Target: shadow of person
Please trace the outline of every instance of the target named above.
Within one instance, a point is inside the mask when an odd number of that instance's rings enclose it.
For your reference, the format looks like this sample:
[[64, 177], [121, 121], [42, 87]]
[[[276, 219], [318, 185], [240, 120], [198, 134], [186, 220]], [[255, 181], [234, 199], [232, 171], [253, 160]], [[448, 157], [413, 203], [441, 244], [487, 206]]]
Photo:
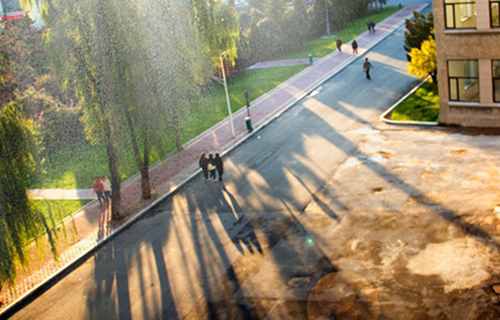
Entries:
[[242, 244], [247, 248], [250, 253], [254, 253], [254, 247], [261, 255], [263, 251], [255, 233], [254, 228], [250, 220], [244, 213], [242, 208], [234, 196], [228, 190], [222, 182], [221, 187], [216, 189], [213, 195], [215, 200], [217, 199], [215, 208], [214, 208], [227, 234], [238, 250], [242, 253], [244, 252]]

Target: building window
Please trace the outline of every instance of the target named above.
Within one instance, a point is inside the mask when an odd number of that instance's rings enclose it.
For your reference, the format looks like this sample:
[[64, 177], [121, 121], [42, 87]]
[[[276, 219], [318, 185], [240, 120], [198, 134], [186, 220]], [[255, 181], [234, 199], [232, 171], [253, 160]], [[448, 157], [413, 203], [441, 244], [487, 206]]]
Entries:
[[493, 95], [494, 102], [500, 102], [500, 60], [492, 60], [492, 65], [493, 85]]
[[475, 1], [467, 0], [445, 0], [445, 7], [446, 29], [472, 29], [476, 28], [476, 12]]
[[478, 60], [450, 60], [448, 63], [449, 94], [450, 100], [451, 101], [479, 102]]
[[500, 13], [500, 0], [490, 0], [490, 11], [491, 27], [494, 28], [500, 28], [500, 17], [499, 19]]

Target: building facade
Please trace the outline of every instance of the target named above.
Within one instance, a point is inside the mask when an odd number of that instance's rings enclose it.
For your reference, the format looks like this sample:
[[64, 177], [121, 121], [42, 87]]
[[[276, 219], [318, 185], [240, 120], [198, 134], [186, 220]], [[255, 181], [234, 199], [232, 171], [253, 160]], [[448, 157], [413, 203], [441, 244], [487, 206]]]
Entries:
[[440, 101], [440, 123], [466, 126], [493, 127], [500, 127], [500, 0], [433, 0], [435, 32], [437, 56], [438, 82]]

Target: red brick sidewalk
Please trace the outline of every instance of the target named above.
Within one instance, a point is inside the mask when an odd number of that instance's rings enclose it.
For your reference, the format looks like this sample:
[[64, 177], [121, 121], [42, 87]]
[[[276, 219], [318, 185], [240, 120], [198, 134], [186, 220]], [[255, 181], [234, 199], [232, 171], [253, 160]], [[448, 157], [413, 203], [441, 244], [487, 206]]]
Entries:
[[[81, 257], [114, 234], [119, 233], [126, 223], [130, 223], [140, 215], [153, 203], [164, 197], [192, 176], [198, 173], [197, 160], [201, 152], [218, 152], [222, 155], [227, 153], [247, 139], [251, 135], [247, 132], [245, 122], [246, 111], [244, 107], [233, 115], [236, 137], [232, 136], [228, 118], [224, 120], [185, 145], [185, 149], [152, 166], [150, 172], [152, 189], [157, 200], [141, 201], [140, 176], [135, 176], [122, 184], [122, 212], [128, 216], [118, 223], [110, 220], [109, 210], [101, 207], [96, 201], [83, 208], [65, 220], [64, 224], [68, 232], [66, 239], [60, 240], [59, 251], [61, 255], [58, 262], [52, 260], [50, 254], [47, 261], [32, 261], [29, 269], [19, 276], [15, 291], [4, 288], [0, 295], [0, 300], [5, 304], [0, 312], [4, 312], [35, 289], [42, 287], [45, 283]], [[341, 70], [356, 58], [350, 54], [350, 49], [343, 52], [335, 51], [251, 103], [251, 113], [252, 121], [256, 130], [266, 125], [278, 115], [293, 105], [318, 86]], [[404, 23], [405, 18], [411, 17], [413, 10], [421, 11], [428, 3], [413, 3], [407, 5], [401, 10], [378, 24], [375, 33], [364, 33], [356, 38], [359, 45], [359, 54], [361, 55], [386, 37]]]

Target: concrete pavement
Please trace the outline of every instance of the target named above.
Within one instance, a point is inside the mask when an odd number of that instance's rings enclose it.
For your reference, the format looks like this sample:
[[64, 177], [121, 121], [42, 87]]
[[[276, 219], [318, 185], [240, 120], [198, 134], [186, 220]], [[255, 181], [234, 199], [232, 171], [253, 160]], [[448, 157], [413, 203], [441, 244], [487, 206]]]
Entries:
[[[169, 191], [197, 170], [196, 165], [196, 159], [200, 151], [209, 148], [213, 150], [225, 150], [239, 143], [246, 135], [243, 118], [245, 112], [241, 112], [235, 115], [237, 123], [242, 123], [237, 127], [238, 135], [235, 139], [231, 137], [227, 121], [214, 128], [198, 139], [187, 145], [185, 151], [174, 156], [167, 161], [153, 169], [152, 177], [157, 178], [153, 186], [156, 194], [162, 194]], [[276, 115], [283, 112], [276, 106], [289, 107], [320, 83], [342, 68], [343, 64], [350, 61], [353, 57], [345, 53], [341, 54], [336, 53], [302, 73], [253, 103], [252, 115], [256, 125], [264, 125]], [[78, 253], [68, 259], [63, 255], [72, 250], [80, 253], [94, 247], [96, 242], [100, 243], [119, 225], [113, 225], [108, 222], [108, 217], [97, 206], [89, 209], [73, 218], [77, 221], [75, 225], [79, 228], [77, 236], [71, 235], [71, 241], [77, 241], [78, 245], [72, 247], [63, 253], [62, 263], [54, 264], [56, 268], [78, 257]], [[408, 8], [407, 14], [399, 13], [387, 20], [386, 24], [380, 23], [377, 29], [377, 33], [358, 38], [361, 48], [360, 53], [376, 43], [386, 34], [390, 34], [398, 23], [402, 22], [413, 8]], [[124, 189], [124, 210], [136, 210], [148, 206], [148, 202], [139, 203], [137, 199], [137, 187], [129, 181], [129, 189]], [[179, 167], [191, 162], [191, 165], [180, 170], [180, 174], [174, 175], [179, 172]], [[232, 259], [226, 259], [223, 265], [227, 265]], [[44, 274], [40, 273], [37, 278], [43, 278]], [[222, 267], [222, 271], [226, 270]]]

